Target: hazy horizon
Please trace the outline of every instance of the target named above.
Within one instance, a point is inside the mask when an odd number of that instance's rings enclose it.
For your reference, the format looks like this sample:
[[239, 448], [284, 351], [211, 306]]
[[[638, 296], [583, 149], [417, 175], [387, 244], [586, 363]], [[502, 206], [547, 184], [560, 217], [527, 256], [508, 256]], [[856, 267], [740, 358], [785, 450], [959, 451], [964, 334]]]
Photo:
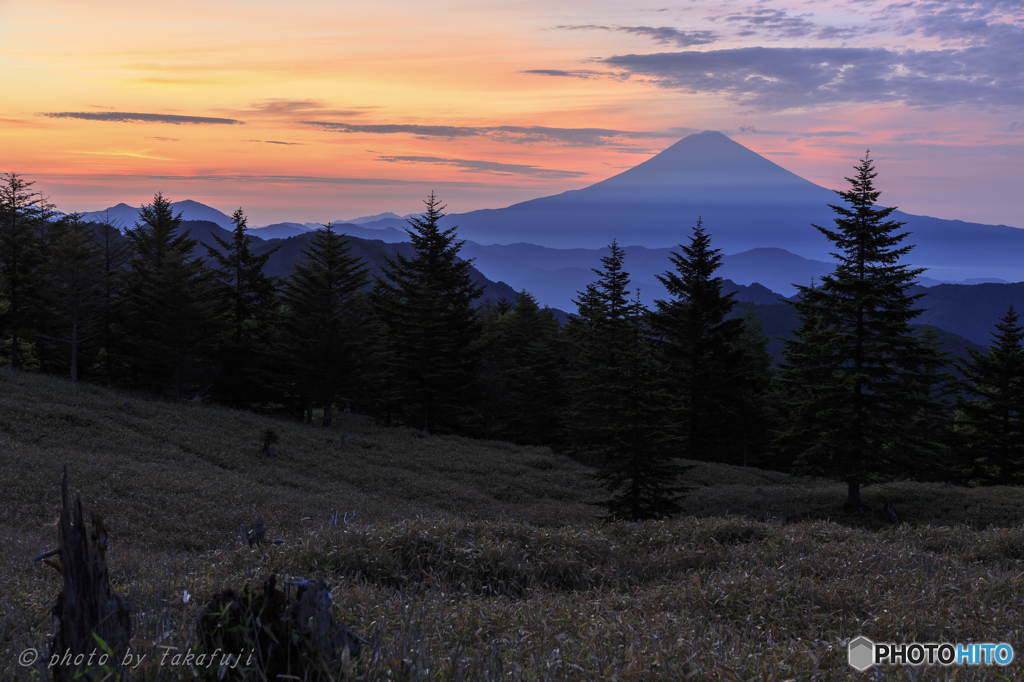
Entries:
[[896, 5], [870, 1], [693, 2], [681, 5], [571, 1], [542, 6], [525, 2], [486, 4], [445, 0], [426, 14], [406, 0], [379, 6], [351, 7], [309, 0], [285, 7], [271, 2], [178, 3], [159, 7], [109, 0], [85, 6], [63, 0], [43, 0], [31, 6], [0, 2], [0, 81], [6, 94], [0, 106], [0, 171], [20, 173], [66, 210], [98, 210], [117, 203], [142, 204], [159, 190], [172, 199], [194, 199], [229, 213], [241, 205], [256, 224], [321, 221], [386, 212], [415, 213], [431, 189], [456, 213], [507, 205], [593, 184], [645, 160], [691, 132], [716, 129], [819, 186], [838, 188], [867, 147], [878, 161], [882, 202], [918, 215], [1024, 227], [1024, 197], [1016, 190], [1024, 167], [1024, 79], [1017, 68], [1024, 46], [1020, 9], [1000, 3], [918, 1]]

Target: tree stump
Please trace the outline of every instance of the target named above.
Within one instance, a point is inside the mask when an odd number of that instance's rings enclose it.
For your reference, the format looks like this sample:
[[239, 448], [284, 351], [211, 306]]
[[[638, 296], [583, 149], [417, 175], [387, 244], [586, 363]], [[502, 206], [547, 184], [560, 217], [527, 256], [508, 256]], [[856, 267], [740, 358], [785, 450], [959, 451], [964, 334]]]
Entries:
[[[229, 588], [215, 594], [206, 607], [198, 622], [197, 633], [201, 653], [215, 656], [215, 660], [205, 674], [211, 679], [221, 679], [221, 666], [228, 679], [279, 679], [281, 675], [310, 681], [339, 679], [339, 673], [347, 674], [348, 661], [359, 656], [364, 640], [335, 620], [331, 612], [331, 596], [323, 580], [286, 583], [298, 587], [294, 598], [277, 588], [277, 575], [271, 575], [258, 594], [245, 585], [240, 594]], [[234, 656], [241, 654], [241, 665], [237, 665]], [[260, 671], [254, 675], [253, 666]]]
[[241, 524], [241, 529], [240, 538], [247, 543], [250, 548], [256, 545], [262, 545], [265, 540], [266, 531], [264, 522], [261, 517], [257, 517], [253, 524], [253, 528], [251, 530], [247, 528], [246, 524]]
[[68, 503], [67, 465], [65, 465], [61, 486], [61, 508], [58, 523], [58, 550], [63, 581], [63, 589], [52, 611], [58, 622], [56, 633], [51, 643], [50, 660], [54, 664], [51, 668], [55, 682], [99, 682], [112, 672], [123, 681], [128, 679], [128, 669], [121, 665], [128, 651], [132, 631], [130, 606], [111, 589], [105, 557], [109, 535], [97, 514], [91, 514], [91, 532], [86, 528], [80, 496], [76, 495], [74, 509]]

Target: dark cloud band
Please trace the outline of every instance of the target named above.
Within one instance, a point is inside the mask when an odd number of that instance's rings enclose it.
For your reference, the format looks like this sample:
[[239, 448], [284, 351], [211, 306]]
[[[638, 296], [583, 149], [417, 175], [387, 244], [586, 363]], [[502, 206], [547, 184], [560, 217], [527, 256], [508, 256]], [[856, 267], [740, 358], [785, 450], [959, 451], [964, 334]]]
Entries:
[[1024, 104], [1024, 73], [1017, 66], [1020, 60], [985, 47], [923, 51], [898, 51], [881, 48], [818, 47], [814, 48], [774, 48], [753, 47], [702, 52], [690, 51], [670, 53], [613, 56], [601, 62], [630, 76], [646, 77], [665, 87], [697, 93], [722, 94], [741, 103], [765, 110], [773, 110], [854, 103], [898, 102], [921, 107], [961, 104], [1019, 106]]
[[601, 30], [626, 33], [648, 37], [662, 44], [670, 44], [679, 47], [690, 47], [698, 45], [710, 44], [718, 39], [718, 35], [713, 31], [708, 30], [690, 31], [683, 31], [673, 27], [627, 26], [589, 25], [562, 25], [555, 28], [566, 30]]
[[244, 121], [227, 118], [141, 113], [117, 112], [48, 112], [41, 115], [53, 118], [76, 119], [93, 121], [116, 122], [130, 122], [184, 124], [244, 125]]
[[302, 124], [333, 132], [377, 134], [406, 134], [427, 138], [461, 138], [483, 136], [499, 141], [519, 144], [556, 143], [571, 146], [602, 146], [629, 139], [662, 139], [676, 137], [674, 132], [625, 131], [596, 128], [557, 128], [542, 126], [501, 126], [479, 127], [440, 126], [405, 124], [385, 124], [373, 125], [323, 121], [301, 121]]
[[423, 156], [380, 156], [379, 160], [390, 162], [423, 163], [461, 168], [467, 171], [522, 175], [536, 177], [556, 179], [583, 177], [588, 173], [541, 168], [529, 165], [503, 163], [479, 160], [457, 159]]
[[535, 69], [522, 71], [519, 73], [560, 77], [569, 77], [585, 79], [596, 78], [607, 78], [610, 74], [606, 72], [590, 70], [571, 70], [549, 69]]
[[391, 134], [402, 133], [428, 137], [452, 138], [474, 136], [479, 134], [479, 128], [406, 124], [353, 124], [342, 122], [320, 121], [300, 121], [301, 124], [335, 132], [379, 134]]

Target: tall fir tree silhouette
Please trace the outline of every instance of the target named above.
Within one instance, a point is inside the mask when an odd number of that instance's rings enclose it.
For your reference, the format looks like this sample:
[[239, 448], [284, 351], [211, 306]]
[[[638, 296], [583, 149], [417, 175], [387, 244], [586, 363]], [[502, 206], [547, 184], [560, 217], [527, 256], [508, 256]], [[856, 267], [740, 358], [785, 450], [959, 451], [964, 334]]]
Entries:
[[460, 260], [459, 253], [464, 242], [456, 240], [456, 227], [441, 230], [439, 223], [445, 208], [433, 193], [425, 201], [426, 212], [410, 219], [407, 231], [414, 250], [410, 257], [397, 252], [391, 257], [385, 256], [386, 265], [373, 290], [374, 309], [386, 328], [387, 346], [390, 352], [388, 412], [400, 416], [407, 424], [421, 428], [425, 431], [466, 429], [476, 397], [481, 327], [473, 305], [484, 288], [473, 281], [471, 260]]
[[513, 302], [501, 301], [480, 306], [479, 313], [484, 325], [483, 336], [484, 357], [481, 366], [481, 376], [484, 384], [482, 401], [478, 410], [483, 436], [507, 439], [517, 443], [552, 444], [557, 438], [564, 405], [562, 385], [564, 358], [559, 322], [549, 308], [541, 308], [533, 295], [524, 290], [518, 293]]
[[610, 496], [603, 504], [607, 520], [637, 520], [665, 518], [680, 512], [679, 498], [682, 491], [677, 480], [683, 469], [673, 462], [672, 455], [675, 445], [668, 427], [669, 413], [667, 395], [660, 388], [664, 369], [653, 352], [648, 326], [648, 312], [636, 296], [631, 302], [628, 297], [629, 275], [624, 269], [624, 251], [613, 241], [610, 255], [602, 259], [603, 268], [593, 270], [599, 277], [579, 295], [577, 316], [571, 319], [567, 333], [577, 347], [574, 406], [571, 416], [576, 446], [596, 456], [597, 477], [605, 486]]
[[738, 462], [741, 448], [732, 436], [737, 429], [732, 422], [736, 418], [742, 380], [742, 351], [738, 343], [743, 330], [743, 320], [727, 317], [736, 304], [734, 293], [722, 294], [722, 278], [715, 275], [722, 262], [720, 250], [711, 247], [711, 238], [699, 218], [689, 241], [669, 256], [674, 268], [657, 277], [672, 298], [657, 301], [652, 321], [659, 343], [659, 351], [666, 366], [665, 389], [672, 398], [684, 455], [690, 459]]
[[56, 347], [54, 351], [75, 384], [79, 378], [82, 353], [89, 343], [102, 333], [101, 321], [105, 306], [105, 282], [104, 255], [98, 243], [94, 224], [86, 221], [77, 212], [54, 221], [53, 230], [41, 269], [43, 276], [38, 292], [45, 314], [45, 324], [39, 336], [41, 345]]
[[791, 452], [798, 470], [834, 477], [847, 483], [847, 509], [865, 510], [860, 493], [863, 484], [917, 474], [927, 458], [934, 455], [934, 445], [920, 439], [913, 426], [926, 400], [919, 380], [922, 366], [934, 353], [934, 348], [919, 343], [908, 323], [922, 311], [915, 305], [920, 296], [907, 292], [922, 270], [899, 262], [913, 247], [900, 245], [908, 233], [898, 231], [902, 224], [889, 218], [895, 208], [875, 208], [880, 192], [874, 188], [875, 169], [867, 154], [858, 164], [848, 190], [838, 192], [846, 205], [829, 205], [837, 215], [834, 229], [814, 226], [835, 245], [836, 269], [816, 286], [799, 286], [799, 299], [793, 304], [801, 322], [794, 339], [787, 340], [781, 381], [786, 393], [788, 418], [778, 443]]
[[219, 369], [215, 356], [215, 349], [221, 341], [224, 330], [224, 306], [216, 289], [212, 272], [194, 252], [199, 242], [181, 229], [182, 217], [174, 214], [169, 201], [158, 192], [151, 204], [140, 207], [140, 221], [126, 233], [133, 247], [130, 278], [128, 324], [130, 329], [132, 364], [138, 382], [147, 389], [166, 391], [176, 400], [197, 399], [207, 396]]
[[41, 196], [31, 189], [34, 183], [25, 181], [18, 173], [7, 173], [0, 182], [0, 303], [0, 332], [7, 347], [11, 366], [15, 369], [23, 368], [24, 354], [28, 349], [28, 343], [35, 332], [39, 302], [36, 294], [39, 282], [39, 268], [42, 262], [39, 227], [48, 217], [47, 207]]
[[259, 404], [268, 397], [273, 314], [277, 299], [278, 281], [263, 273], [267, 262], [280, 246], [259, 255], [252, 253], [252, 239], [246, 234], [247, 220], [240, 207], [231, 217], [234, 227], [229, 241], [211, 233], [217, 247], [206, 246], [213, 267], [218, 292], [224, 303], [227, 317], [227, 332], [217, 351], [221, 368], [213, 388], [213, 396], [217, 399], [238, 408]]
[[1012, 305], [996, 325], [991, 346], [986, 354], [969, 348], [970, 360], [962, 366], [964, 378], [968, 383], [971, 400], [961, 398], [959, 407], [963, 416], [959, 428], [965, 473], [970, 482], [984, 484], [1018, 484], [1024, 481], [1024, 329], [1019, 323], [1019, 317]]
[[298, 393], [302, 396], [309, 415], [314, 404], [323, 407], [323, 427], [332, 426], [334, 402], [339, 398], [346, 400], [351, 397], [361, 371], [369, 312], [363, 291], [368, 281], [368, 268], [361, 258], [352, 254], [348, 238], [335, 232], [331, 224], [326, 224], [322, 230], [318, 230], [285, 284], [282, 297], [285, 305], [285, 343], [291, 360], [290, 364]]
[[126, 318], [129, 296], [128, 286], [129, 262], [132, 254], [130, 240], [124, 236], [112, 217], [107, 212], [94, 226], [93, 234], [102, 259], [102, 295], [101, 316], [98, 322], [100, 329], [96, 352], [97, 376], [110, 386], [123, 377], [127, 369], [126, 336]]

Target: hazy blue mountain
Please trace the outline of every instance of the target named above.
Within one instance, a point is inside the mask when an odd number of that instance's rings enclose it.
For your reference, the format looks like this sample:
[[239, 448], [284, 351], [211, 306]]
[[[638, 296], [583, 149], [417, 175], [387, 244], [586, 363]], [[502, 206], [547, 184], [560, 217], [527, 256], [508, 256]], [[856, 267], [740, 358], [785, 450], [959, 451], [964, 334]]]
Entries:
[[919, 306], [928, 310], [914, 321], [923, 324], [928, 323], [945, 330], [956, 333], [976, 343], [987, 345], [991, 342], [991, 335], [999, 318], [1005, 315], [1011, 304], [1019, 312], [1024, 311], [1024, 282], [1012, 283], [944, 284], [928, 288], [913, 288], [912, 292], [925, 294], [919, 302]]
[[[793, 333], [799, 323], [794, 307], [786, 303], [775, 303], [773, 304], [755, 304], [752, 308], [762, 324], [764, 333], [770, 338], [768, 349], [777, 363], [783, 362], [784, 340], [794, 338]], [[981, 343], [944, 328], [938, 328], [938, 340], [943, 349], [951, 354], [953, 359], [966, 360], [969, 356], [968, 349], [985, 352], [988, 339]], [[925, 324], [919, 320], [912, 326], [917, 334], [924, 328]], [[729, 316], [736, 317], [742, 314], [742, 306], [737, 306]]]
[[403, 220], [402, 216], [400, 216], [392, 212], [386, 212], [378, 214], [340, 221], [346, 223], [361, 225], [387, 219], [398, 220]]
[[[489, 277], [504, 281], [514, 288], [529, 290], [544, 304], [567, 310], [573, 310], [572, 298], [596, 277], [592, 270], [601, 266], [601, 258], [609, 255], [609, 249], [555, 249], [529, 244], [491, 245], [485, 246], [467, 240], [462, 252], [467, 257], [475, 259], [474, 264]], [[780, 249], [757, 249], [750, 252], [724, 256], [722, 267], [717, 274], [740, 285], [757, 284], [789, 297], [797, 292], [793, 284], [809, 285], [812, 280], [832, 271], [835, 267], [830, 263], [805, 259]], [[636, 246], [625, 247], [625, 268], [632, 278], [631, 289], [639, 287], [642, 301], [649, 305], [657, 298], [667, 298], [667, 293], [656, 277], [671, 268], [669, 255], [679, 247], [654, 249]]]
[[[482, 210], [445, 217], [444, 226], [458, 225], [460, 237], [482, 244], [512, 244], [524, 242], [558, 248], [601, 248], [616, 238], [620, 244], [658, 248], [669, 247], [687, 238], [692, 225], [701, 217], [716, 247], [733, 254], [760, 248], [778, 248], [808, 259], [829, 260], [830, 243], [810, 225], [832, 226], [834, 214], [827, 205], [841, 200], [833, 191], [809, 182], [715, 131], [707, 131], [686, 137], [654, 157], [629, 170], [585, 188], [516, 204], [507, 208]], [[910, 243], [916, 244], [909, 259], [916, 265], [930, 268], [927, 276], [937, 280], [963, 280], [969, 278], [999, 278], [1014, 281], [1024, 280], [1024, 265], [1018, 255], [1024, 251], [1024, 230], [911, 215], [896, 211], [893, 218], [906, 222]], [[885, 193], [885, 164], [879, 166], [882, 205], [897, 203], [899, 198]], [[835, 187], [844, 188], [844, 181], [837, 177]]]
[[284, 223], [278, 223], [260, 227], [252, 227], [247, 230], [247, 234], [264, 240], [286, 238], [306, 233], [311, 230], [303, 224], [286, 222]]
[[[253, 241], [253, 251], [257, 254], [265, 253], [277, 246], [282, 246], [267, 262], [266, 273], [273, 276], [285, 277], [290, 274], [295, 263], [314, 236], [313, 230], [285, 239], [262, 240], [257, 236]], [[349, 235], [353, 253], [365, 259], [371, 265], [371, 276], [379, 274], [384, 264], [383, 256], [399, 251], [406, 255], [412, 255], [411, 243], [391, 244], [378, 240], [369, 240]], [[201, 243], [195, 254], [207, 257], [205, 246], [217, 246], [212, 234], [227, 242], [231, 242], [231, 233], [210, 220], [183, 221], [181, 228]], [[505, 283], [492, 281], [475, 268], [471, 271], [473, 280], [484, 287], [484, 296], [496, 300], [503, 297], [512, 300], [517, 292]]]
[[[198, 239], [202, 245], [216, 246], [216, 242], [212, 239], [210, 235], [214, 235], [225, 241], [231, 242], [232, 238], [232, 232], [222, 227], [211, 221], [203, 220], [184, 220], [181, 225], [181, 229], [188, 231], [190, 237]], [[205, 256], [207, 252], [200, 246], [199, 254]], [[258, 243], [263, 241], [257, 237], [254, 241]]]
[[[231, 229], [233, 225], [228, 215], [214, 208], [193, 200], [184, 200], [170, 203], [175, 215], [181, 213], [185, 221], [210, 221], [225, 229]], [[113, 222], [123, 229], [134, 227], [138, 219], [139, 206], [130, 206], [124, 203], [120, 203], [102, 211], [87, 212], [83, 214], [86, 220], [102, 221], [108, 213]]]
[[119, 227], [122, 231], [127, 228], [133, 227], [138, 218], [138, 214], [139, 208], [130, 206], [124, 203], [120, 203], [102, 211], [87, 212], [82, 214], [85, 220], [100, 222], [104, 222], [108, 220], [114, 225]]
[[[962, 356], [967, 347], [980, 348], [989, 343], [994, 325], [1012, 303], [1017, 310], [1024, 310], [1024, 287], [1023, 283], [943, 284], [931, 287], [914, 286], [911, 292], [924, 294], [919, 305], [927, 311], [913, 321], [918, 325], [931, 324], [943, 331], [942, 342]], [[571, 299], [596, 277], [590, 268], [597, 266], [603, 251], [582, 249], [568, 250], [546, 249], [532, 245], [512, 245], [508, 247], [485, 247], [467, 242], [462, 253], [471, 259], [474, 252], [486, 254], [493, 250], [507, 257], [533, 255], [533, 263], [550, 267], [561, 259], [584, 266], [545, 270], [538, 268], [524, 279], [508, 284], [477, 260], [473, 272], [474, 280], [485, 287], [485, 296], [495, 301], [503, 297], [512, 301], [517, 291], [524, 288], [537, 296], [541, 304], [551, 307], [562, 320], [576, 309]], [[787, 338], [796, 323], [793, 308], [785, 303], [778, 303], [779, 294], [758, 283], [738, 283], [726, 277], [723, 291], [735, 291], [738, 302], [753, 302], [769, 336]], [[784, 273], [794, 274], [804, 267], [804, 274], [816, 272], [819, 267], [831, 267], [828, 263], [806, 261], [780, 250], [768, 249], [725, 257], [720, 274], [727, 274], [730, 268], [769, 271], [770, 267], [789, 267]], [[281, 246], [267, 264], [268, 275], [287, 276], [314, 234], [310, 231], [288, 239], [254, 240], [254, 252], [259, 253]], [[394, 244], [351, 236], [353, 251], [371, 264], [373, 275], [381, 271], [384, 255], [400, 251], [408, 256], [413, 251], [410, 243]], [[182, 228], [204, 245], [214, 245], [213, 234], [229, 242], [232, 233], [210, 221], [183, 221]], [[627, 250], [627, 271], [630, 264], [629, 255], [642, 255], [633, 264], [644, 263], [650, 273], [662, 271], [667, 261], [667, 251], [632, 247]], [[634, 286], [641, 287], [641, 298], [648, 304], [667, 295], [654, 279], [633, 274]], [[774, 355], [781, 353], [781, 341], [777, 337], [770, 346]], [[196, 252], [204, 257], [207, 253], [201, 246]], [[505, 272], [514, 272], [506, 261]]]
[[[379, 240], [389, 243], [396, 243], [410, 240], [404, 229], [397, 229], [394, 227], [377, 227], [379, 222], [360, 225], [348, 223], [334, 223], [335, 230], [341, 232], [364, 239]], [[407, 223], [403, 220], [401, 224], [406, 227]]]
[[[255, 244], [253, 250], [257, 255], [264, 253], [276, 247], [281, 247], [269, 258], [265, 271], [268, 275], [285, 277], [290, 274], [295, 264], [314, 237], [313, 231], [285, 239], [277, 239]], [[414, 250], [410, 243], [391, 244], [378, 240], [372, 240], [348, 235], [353, 254], [364, 259], [371, 267], [370, 274], [371, 278], [380, 275], [385, 265], [384, 256], [399, 252], [410, 257]], [[484, 287], [483, 298], [489, 298], [494, 301], [503, 298], [512, 300], [517, 292], [504, 282], [493, 281], [474, 268], [471, 274], [474, 282]]]
[[[526, 288], [545, 304], [567, 310], [573, 309], [572, 298], [595, 278], [592, 268], [600, 268], [601, 258], [609, 255], [609, 249], [558, 249], [523, 243], [504, 245], [483, 245], [468, 240], [463, 247], [463, 255], [475, 259], [475, 265], [490, 278], [504, 281], [517, 290]], [[835, 263], [804, 258], [778, 248], [759, 248], [723, 257], [723, 264], [717, 274], [740, 285], [758, 284], [785, 297], [796, 295], [795, 285], [808, 285], [833, 271]], [[630, 245], [624, 249], [626, 255], [625, 268], [632, 278], [632, 288], [640, 287], [641, 299], [649, 305], [656, 299], [666, 297], [667, 293], [656, 277], [672, 267], [668, 256], [679, 247], [656, 249]], [[921, 276], [919, 283], [925, 286], [952, 283]]]
[[405, 230], [410, 226], [405, 219], [399, 218], [387, 218], [371, 222], [361, 224], [360, 227], [369, 230], [373, 230], [378, 236], [374, 238], [389, 242], [398, 242], [408, 240], [408, 235]]
[[[391, 228], [379, 229], [353, 223], [334, 222], [333, 226], [336, 231], [365, 239], [376, 239], [391, 243], [395, 243], [408, 240], [408, 235], [404, 231]], [[315, 223], [299, 223], [285, 222], [262, 227], [250, 228], [247, 233], [252, 236], [267, 240], [272, 239], [283, 239], [308, 233], [323, 228], [323, 225]]]

